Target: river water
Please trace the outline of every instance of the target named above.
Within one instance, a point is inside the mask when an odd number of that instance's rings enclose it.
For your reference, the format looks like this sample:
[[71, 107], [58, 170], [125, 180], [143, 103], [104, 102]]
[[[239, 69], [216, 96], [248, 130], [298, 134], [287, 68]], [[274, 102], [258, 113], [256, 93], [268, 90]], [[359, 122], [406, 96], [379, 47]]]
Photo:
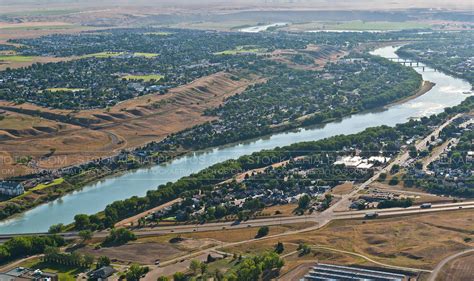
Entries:
[[[401, 104], [397, 104], [377, 111], [357, 114], [339, 121], [316, 127], [306, 128], [230, 145], [191, 154], [173, 161], [168, 164], [158, 165], [151, 168], [141, 169], [104, 179], [96, 183], [88, 185], [78, 191], [74, 192], [52, 202], [41, 205], [22, 214], [0, 223], [0, 234], [46, 232], [51, 224], [72, 222], [74, 215], [81, 213], [92, 214], [102, 210], [111, 202], [136, 195], [141, 196], [145, 195], [147, 190], [155, 188], [159, 185], [171, 181], [175, 181], [182, 177], [198, 171], [217, 163], [261, 150], [284, 146], [299, 142], [316, 140], [340, 134], [350, 134], [359, 132], [367, 128], [382, 125], [392, 126], [398, 123], [406, 122], [409, 118], [427, 116], [441, 112], [444, 108], [456, 105], [463, 101], [468, 95], [462, 93], [471, 89], [470, 83], [424, 67], [426, 71], [416, 68], [422, 75], [424, 79], [436, 83], [430, 91], [423, 95]], [[388, 58], [397, 57], [395, 53], [396, 47], [383, 47], [371, 53]]]

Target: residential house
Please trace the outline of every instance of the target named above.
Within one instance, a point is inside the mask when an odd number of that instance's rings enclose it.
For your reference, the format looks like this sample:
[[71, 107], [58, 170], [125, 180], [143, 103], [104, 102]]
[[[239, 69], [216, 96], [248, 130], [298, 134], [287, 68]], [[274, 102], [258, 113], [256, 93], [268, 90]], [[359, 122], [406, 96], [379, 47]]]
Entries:
[[0, 181], [0, 194], [10, 196], [18, 196], [24, 193], [24, 188], [22, 184], [17, 182], [9, 181]]

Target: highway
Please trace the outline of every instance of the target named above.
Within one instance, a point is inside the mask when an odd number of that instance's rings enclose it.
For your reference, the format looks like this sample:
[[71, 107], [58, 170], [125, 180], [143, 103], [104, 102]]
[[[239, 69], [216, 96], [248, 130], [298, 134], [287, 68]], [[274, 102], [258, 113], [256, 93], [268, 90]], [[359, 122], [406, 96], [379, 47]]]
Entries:
[[[323, 212], [309, 215], [300, 216], [278, 217], [264, 218], [238, 222], [223, 222], [213, 223], [161, 226], [150, 228], [143, 228], [133, 231], [139, 237], [173, 233], [186, 233], [212, 231], [228, 229], [238, 229], [250, 227], [270, 226], [287, 224], [302, 223], [310, 223], [314, 224], [318, 227], [322, 227], [334, 219], [340, 219], [363, 218], [367, 212], [372, 212], [376, 211], [380, 216], [397, 216], [444, 211], [449, 211], [463, 209], [470, 209], [474, 208], [474, 201], [466, 202], [439, 204], [433, 204], [431, 208], [425, 209], [416, 206], [407, 208], [393, 208], [389, 209], [357, 211], [342, 212], [334, 211], [343, 206], [348, 206], [351, 198], [377, 180], [380, 174], [388, 172], [394, 164], [400, 164], [405, 162], [409, 157], [408, 151], [404, 151], [386, 166], [377, 172], [369, 179], [358, 186], [348, 194], [342, 195], [338, 201]], [[458, 114], [451, 118], [434, 130], [427, 136], [415, 144], [418, 150], [424, 149], [428, 140], [433, 136], [437, 137], [440, 131], [455, 119], [462, 115]], [[66, 239], [74, 239], [78, 238], [78, 232], [67, 232], [59, 234]], [[13, 234], [9, 235], [0, 235], [0, 242], [16, 236], [21, 236], [26, 234]], [[108, 235], [108, 231], [94, 232], [94, 238], [102, 238]], [[45, 235], [48, 233], [32, 233], [28, 235]]]

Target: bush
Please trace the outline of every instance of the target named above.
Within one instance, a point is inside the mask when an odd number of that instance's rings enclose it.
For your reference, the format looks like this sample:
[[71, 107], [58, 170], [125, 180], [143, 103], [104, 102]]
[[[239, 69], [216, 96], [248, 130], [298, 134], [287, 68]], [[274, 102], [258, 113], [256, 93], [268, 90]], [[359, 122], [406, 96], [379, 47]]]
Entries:
[[388, 184], [392, 186], [396, 185], [400, 182], [399, 181], [398, 177], [394, 176], [396, 177], [392, 177], [389, 181]]
[[267, 226], [264, 226], [260, 227], [257, 233], [256, 238], [260, 238], [265, 236], [268, 235], [269, 231], [269, 227]]
[[21, 257], [44, 253], [45, 249], [49, 247], [60, 247], [66, 244], [62, 237], [55, 235], [50, 236], [21, 236], [10, 239], [0, 246], [0, 260], [2, 263], [10, 260], [14, 260]]
[[275, 247], [275, 252], [279, 254], [280, 254], [284, 251], [284, 247], [283, 243], [279, 242], [278, 242]]
[[136, 237], [134, 233], [129, 230], [124, 228], [119, 228], [121, 229], [112, 229], [110, 233], [105, 239], [103, 243], [105, 245], [119, 245], [124, 244], [130, 241], [136, 240]]
[[409, 199], [405, 199], [397, 200], [398, 199], [390, 200], [385, 200], [381, 202], [378, 204], [377, 208], [381, 209], [397, 207], [401, 207], [406, 208], [412, 206], [413, 202], [412, 199], [408, 198]]

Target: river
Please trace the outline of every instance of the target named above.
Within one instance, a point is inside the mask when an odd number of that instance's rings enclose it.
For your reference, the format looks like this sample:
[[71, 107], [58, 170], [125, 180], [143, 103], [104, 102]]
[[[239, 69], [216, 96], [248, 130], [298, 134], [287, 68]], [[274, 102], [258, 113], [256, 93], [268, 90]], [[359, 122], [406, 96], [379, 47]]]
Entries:
[[[425, 71], [415, 68], [423, 75], [423, 79], [436, 83], [430, 91], [423, 95], [400, 104], [393, 105], [376, 111], [357, 114], [329, 124], [282, 133], [278, 133], [270, 136], [195, 153], [177, 159], [167, 164], [159, 165], [150, 168], [140, 169], [104, 179], [65, 196], [52, 202], [38, 206], [22, 214], [0, 223], [0, 234], [46, 232], [51, 224], [72, 222], [74, 215], [81, 213], [92, 214], [104, 209], [109, 203], [136, 195], [141, 196], [145, 195], [147, 190], [155, 188], [161, 184], [178, 179], [222, 161], [265, 149], [288, 145], [299, 142], [316, 140], [340, 134], [350, 134], [359, 132], [367, 128], [382, 125], [392, 126], [396, 124], [405, 122], [412, 117], [423, 117], [442, 112], [445, 107], [450, 107], [461, 103], [468, 95], [462, 93], [471, 89], [470, 84], [465, 81], [425, 67]], [[388, 58], [397, 57], [395, 53], [396, 47], [383, 47], [371, 53]]]

